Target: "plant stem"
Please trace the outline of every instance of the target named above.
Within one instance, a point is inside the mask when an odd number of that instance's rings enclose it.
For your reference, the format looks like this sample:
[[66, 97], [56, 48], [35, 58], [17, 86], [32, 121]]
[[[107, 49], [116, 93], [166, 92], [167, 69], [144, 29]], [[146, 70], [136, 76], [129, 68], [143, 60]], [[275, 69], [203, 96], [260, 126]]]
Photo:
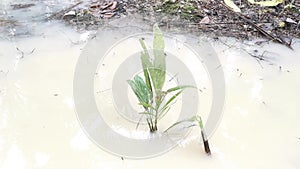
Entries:
[[201, 133], [204, 145], [205, 152], [209, 155], [211, 155], [211, 153], [208, 141], [206, 138], [205, 134], [203, 129], [201, 129]]

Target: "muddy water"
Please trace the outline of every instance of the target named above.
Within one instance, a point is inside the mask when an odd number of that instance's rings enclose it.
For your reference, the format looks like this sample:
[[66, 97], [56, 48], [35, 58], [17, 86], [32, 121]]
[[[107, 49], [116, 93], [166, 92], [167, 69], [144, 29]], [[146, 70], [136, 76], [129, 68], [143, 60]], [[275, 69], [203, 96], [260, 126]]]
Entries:
[[[74, 69], [78, 58], [91, 32], [80, 34], [69, 28], [59, 23], [46, 23], [36, 26], [32, 36], [7, 38], [1, 39], [0, 44], [0, 168], [6, 169], [35, 168], [43, 168], [47, 169], [62, 168], [164, 168], [168, 167], [177, 168], [238, 168], [242, 169], [253, 168], [300, 168], [300, 144], [299, 105], [300, 45], [299, 41], [294, 44], [294, 51], [290, 50], [283, 46], [271, 43], [258, 46], [251, 42], [241, 42], [231, 39], [223, 39], [212, 43], [222, 64], [226, 81], [226, 103], [222, 120], [219, 127], [210, 140], [212, 156], [206, 156], [199, 141], [198, 129], [193, 129], [192, 133], [176, 148], [161, 156], [145, 160], [123, 160], [103, 151], [90, 140], [81, 129], [75, 111], [72, 98]], [[248, 54], [249, 53], [258, 55], [263, 54], [265, 60], [258, 60]], [[1, 36], [7, 37], [6, 32], [1, 32]]]

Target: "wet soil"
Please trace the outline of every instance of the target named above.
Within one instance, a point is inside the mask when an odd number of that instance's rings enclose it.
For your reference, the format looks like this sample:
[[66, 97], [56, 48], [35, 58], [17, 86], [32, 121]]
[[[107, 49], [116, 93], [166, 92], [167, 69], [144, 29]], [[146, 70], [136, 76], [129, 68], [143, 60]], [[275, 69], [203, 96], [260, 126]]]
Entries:
[[[269, 40], [281, 43], [287, 46], [291, 45], [293, 38], [300, 38], [300, 2], [297, 0], [288, 0], [273, 7], [267, 7], [251, 4], [246, 0], [232, 0], [241, 9], [241, 13], [232, 12], [222, 1], [214, 0], [151, 0], [147, 1], [131, 0], [104, 0], [92, 1], [88, 0], [86, 1], [76, 1], [74, 4], [59, 11], [54, 12], [45, 20], [62, 20], [67, 24], [74, 26], [78, 30], [96, 30], [106, 22], [130, 15], [140, 14], [143, 19], [152, 24], [158, 22], [160, 26], [173, 27], [179, 28], [185, 31], [200, 32], [204, 33], [214, 38], [223, 37], [231, 37], [249, 40], [262, 37]], [[11, 4], [12, 10], [17, 10], [27, 8], [31, 8], [35, 4]], [[0, 26], [12, 25], [13, 21], [5, 20], [0, 18]]]

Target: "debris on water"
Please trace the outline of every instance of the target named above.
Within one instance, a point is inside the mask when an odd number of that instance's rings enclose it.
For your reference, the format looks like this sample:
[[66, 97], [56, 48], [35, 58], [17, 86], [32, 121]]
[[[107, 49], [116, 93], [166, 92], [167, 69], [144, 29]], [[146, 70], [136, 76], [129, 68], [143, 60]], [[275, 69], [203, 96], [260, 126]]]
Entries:
[[70, 20], [76, 17], [76, 12], [72, 10], [73, 11], [70, 11], [64, 14], [63, 19], [66, 20]]
[[121, 0], [115, 1], [108, 1], [106, 0], [104, 1], [85, 2], [81, 1], [71, 6], [70, 7], [52, 14], [48, 19], [58, 19], [62, 18], [67, 23], [77, 27], [77, 29], [81, 30], [84, 29], [97, 29], [101, 24], [102, 26], [103, 19], [107, 19], [120, 16], [126, 12], [126, 3]]
[[208, 16], [205, 16], [200, 22], [200, 24], [209, 24], [210, 22], [210, 20]]
[[14, 10], [28, 8], [36, 5], [32, 3], [28, 4], [14, 4], [10, 5], [12, 8]]
[[12, 26], [17, 25], [17, 21], [15, 20], [4, 19], [0, 18], [0, 27], [8, 26]]
[[[181, 29], [185, 31], [205, 33], [212, 36], [212, 38], [223, 37], [233, 37], [239, 39], [243, 39], [250, 40], [256, 38], [263, 37], [268, 40], [263, 42], [274, 41], [283, 44], [291, 48], [292, 38], [300, 38], [300, 5], [298, 1], [288, 0], [273, 7], [261, 6], [261, 4], [253, 3], [237, 0], [229, 0], [239, 8], [241, 12], [234, 12], [227, 9], [221, 1], [209, 0], [202, 1], [196, 0], [151, 0], [147, 1], [127, 0], [101, 0], [91, 1], [93, 0], [82, 1], [78, 0], [73, 4], [57, 11], [50, 9], [48, 20], [56, 19], [61, 20], [77, 28], [77, 30], [96, 30], [111, 19], [129, 15], [141, 15], [142, 19], [150, 24], [159, 23], [160, 26], [170, 28]], [[36, 3], [18, 4], [9, 5], [10, 10], [24, 9], [37, 5]], [[2, 19], [0, 14], [0, 28], [7, 25], [18, 24], [12, 20]]]
[[[178, 0], [170, 1], [172, 0], [167, 0], [162, 3], [151, 0], [152, 1], [142, 2], [139, 5], [135, 6], [136, 10], [132, 12], [142, 13], [147, 19], [154, 15], [158, 16], [148, 20], [154, 22], [161, 21], [159, 14], [170, 17], [168, 21], [164, 21], [168, 27], [181, 27], [185, 30], [195, 31], [197, 30], [215, 37], [219, 36], [224, 37], [232, 37], [249, 40], [259, 37], [263, 37], [276, 42], [281, 43], [289, 47], [293, 38], [300, 38], [300, 33], [299, 29], [300, 23], [300, 6], [298, 1], [292, 1], [288, 0], [287, 2], [278, 4], [276, 7], [261, 7], [260, 5], [248, 3], [244, 1], [232, 0], [241, 10], [240, 14], [243, 16], [244, 20], [238, 15], [234, 14], [237, 12], [230, 12], [218, 1], [210, 0], [202, 1], [192, 0], [194, 1], [187, 0], [178, 1]], [[186, 9], [190, 9], [191, 13], [185, 11], [186, 15], [182, 15], [182, 11]], [[208, 16], [211, 22], [203, 24]], [[149, 7], [149, 3], [153, 5], [154, 11]], [[185, 6], [182, 5], [182, 1], [187, 5]], [[286, 4], [291, 4], [288, 8]], [[128, 5], [131, 7], [134, 5]]]
[[57, 19], [61, 18], [67, 13], [74, 8], [83, 3], [83, 1], [81, 1], [73, 5], [71, 5], [71, 6], [67, 8], [54, 13], [49, 17], [47, 18], [50, 19]]
[[287, 17], [286, 22], [290, 23], [297, 24], [297, 22], [290, 18], [288, 18]]

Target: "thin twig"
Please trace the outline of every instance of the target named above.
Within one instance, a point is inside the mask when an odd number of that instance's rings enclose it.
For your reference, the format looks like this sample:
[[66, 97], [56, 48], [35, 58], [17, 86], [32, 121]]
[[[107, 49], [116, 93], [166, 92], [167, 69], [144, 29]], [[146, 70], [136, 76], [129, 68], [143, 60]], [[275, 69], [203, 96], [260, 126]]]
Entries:
[[221, 4], [227, 9], [232, 12], [240, 18], [244, 20], [247, 23], [252, 26], [262, 34], [273, 41], [284, 45], [293, 50], [293, 47], [292, 49], [291, 44], [280, 38], [274, 36], [270, 34], [258, 26], [253, 22], [249, 19], [244, 16], [243, 14], [235, 12], [229, 7], [223, 3], [222, 2], [218, 2]]
[[67, 12], [68, 12], [75, 7], [81, 4], [82, 3], [84, 2], [82, 1], [81, 1], [77, 3], [73, 5], [72, 5], [69, 7], [65, 9], [59, 11], [53, 14], [49, 17], [46, 19], [55, 19], [62, 16], [63, 15]]

